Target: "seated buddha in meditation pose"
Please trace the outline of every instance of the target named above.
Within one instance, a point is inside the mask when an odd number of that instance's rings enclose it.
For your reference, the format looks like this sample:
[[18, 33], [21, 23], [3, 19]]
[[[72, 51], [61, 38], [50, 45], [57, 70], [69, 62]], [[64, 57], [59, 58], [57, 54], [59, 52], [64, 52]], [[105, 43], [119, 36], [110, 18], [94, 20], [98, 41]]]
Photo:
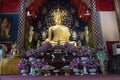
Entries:
[[48, 41], [51, 43], [53, 44], [51, 45], [56, 45], [59, 41], [60, 45], [64, 45], [64, 43], [68, 42], [74, 45], [76, 45], [76, 42], [72, 41], [69, 41], [70, 36], [70, 32], [68, 27], [63, 25], [62, 26], [63, 16], [62, 11], [59, 10], [59, 7], [57, 10], [53, 12], [54, 21], [55, 25], [50, 27], [49, 26], [48, 34], [48, 38], [45, 40]]

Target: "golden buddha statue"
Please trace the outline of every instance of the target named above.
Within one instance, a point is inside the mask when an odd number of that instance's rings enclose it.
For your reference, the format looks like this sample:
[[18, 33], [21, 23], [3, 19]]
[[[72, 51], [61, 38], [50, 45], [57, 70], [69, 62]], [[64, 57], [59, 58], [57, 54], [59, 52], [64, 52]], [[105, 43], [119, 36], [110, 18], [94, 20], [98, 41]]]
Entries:
[[88, 26], [85, 26], [85, 31], [84, 32], [86, 43], [87, 46], [89, 42], [89, 33]]
[[63, 16], [64, 15], [66, 14], [64, 13], [63, 12], [59, 10], [59, 7], [57, 10], [53, 12], [53, 14], [55, 26], [53, 26], [49, 27], [48, 34], [48, 38], [44, 41], [49, 41], [49, 42], [53, 44], [51, 45], [56, 45], [58, 42], [59, 41], [61, 45], [64, 45], [64, 43], [68, 42], [74, 45], [76, 45], [76, 42], [72, 41], [69, 41], [70, 36], [70, 32], [68, 27], [63, 25], [62, 26]]

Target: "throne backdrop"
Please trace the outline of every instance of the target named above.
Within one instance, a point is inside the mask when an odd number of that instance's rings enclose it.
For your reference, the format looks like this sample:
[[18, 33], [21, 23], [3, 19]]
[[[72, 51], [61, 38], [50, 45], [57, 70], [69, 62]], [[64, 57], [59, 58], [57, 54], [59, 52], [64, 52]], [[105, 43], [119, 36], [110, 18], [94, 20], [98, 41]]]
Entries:
[[85, 38], [83, 35], [84, 29], [85, 26], [89, 26], [88, 23], [88, 22], [81, 21], [83, 20], [79, 17], [77, 12], [78, 12], [76, 8], [69, 2], [71, 1], [62, 0], [64, 1], [56, 0], [55, 0], [51, 2], [51, 0], [49, 0], [49, 1], [39, 9], [39, 13], [37, 17], [34, 21], [32, 25], [34, 26], [34, 31], [35, 35], [33, 35], [32, 46], [36, 46], [37, 44], [38, 39], [41, 42], [43, 42], [48, 36], [47, 37], [48, 33], [47, 35], [48, 31], [47, 33], [49, 27], [54, 25], [53, 18], [52, 14], [51, 16], [52, 11], [56, 9], [58, 5], [64, 12], [68, 13], [66, 14], [68, 15], [64, 17], [63, 25], [67, 26], [68, 27], [69, 27], [71, 35], [70, 40], [71, 41], [75, 41], [77, 44], [77, 46], [80, 42], [82, 46], [86, 45]]

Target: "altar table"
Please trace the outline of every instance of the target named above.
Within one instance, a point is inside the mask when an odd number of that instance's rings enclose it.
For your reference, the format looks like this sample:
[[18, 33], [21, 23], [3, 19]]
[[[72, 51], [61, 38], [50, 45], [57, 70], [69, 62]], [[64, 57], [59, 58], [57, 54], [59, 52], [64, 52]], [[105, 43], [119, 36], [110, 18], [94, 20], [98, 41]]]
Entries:
[[0, 61], [0, 74], [4, 75], [15, 74], [13, 75], [20, 74], [20, 71], [17, 67], [17, 66], [21, 59], [19, 58], [2, 58]]

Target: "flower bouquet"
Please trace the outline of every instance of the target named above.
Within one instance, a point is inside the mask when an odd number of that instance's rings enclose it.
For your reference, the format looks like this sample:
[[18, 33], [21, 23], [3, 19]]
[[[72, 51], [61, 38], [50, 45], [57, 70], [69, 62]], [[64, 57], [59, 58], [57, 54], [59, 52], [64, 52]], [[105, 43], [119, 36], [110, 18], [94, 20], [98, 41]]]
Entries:
[[80, 64], [80, 60], [77, 56], [77, 58], [75, 58], [71, 61], [69, 65], [70, 65], [70, 67], [74, 68], [78, 66]]
[[79, 52], [79, 56], [83, 57], [88, 56], [90, 56], [91, 50], [87, 48], [83, 47], [82, 47]]
[[28, 60], [24, 59], [20, 61], [17, 66], [19, 70], [20, 68], [22, 75], [27, 75], [28, 72], [30, 67], [29, 66]]
[[62, 53], [63, 47], [63, 45], [59, 45], [57, 44], [53, 46], [52, 49], [52, 50], [54, 54], [61, 53]]
[[27, 50], [26, 55], [27, 57], [31, 57], [35, 58], [38, 57], [38, 54], [36, 50], [34, 49], [29, 49], [31, 50]]
[[24, 59], [22, 59], [18, 64], [18, 66], [17, 64], [18, 69], [23, 70], [21, 69], [28, 70], [29, 69], [29, 65], [28, 60]]
[[78, 58], [74, 58], [70, 63], [70, 67], [72, 67], [74, 74], [75, 75], [79, 75], [80, 70], [78, 68], [80, 63], [80, 59], [77, 57]]
[[85, 67], [92, 68], [97, 68], [99, 65], [99, 61], [92, 57], [88, 58], [85, 65], [87, 66]]
[[40, 75], [42, 71], [42, 67], [43, 67], [48, 64], [43, 60], [45, 59], [37, 59], [33, 65], [32, 66], [33, 70], [33, 74], [31, 75]]
[[[67, 42], [64, 44], [64, 48], [66, 52], [66, 53], [78, 53], [78, 48], [75, 46]], [[66, 51], [66, 50], [67, 50], [68, 51]]]
[[46, 42], [46, 43], [37, 49], [37, 53], [41, 54], [39, 55], [44, 55], [44, 53], [50, 52], [51, 48], [52, 48], [52, 44], [50, 42]]
[[86, 62], [87, 63], [83, 65], [87, 67], [90, 74], [96, 74], [97, 70], [97, 68], [99, 65], [98, 59], [97, 61], [95, 58], [90, 57]]
[[38, 59], [34, 62], [36, 63], [31, 67], [36, 68], [41, 68], [46, 65], [49, 64], [43, 60], [45, 59]]

